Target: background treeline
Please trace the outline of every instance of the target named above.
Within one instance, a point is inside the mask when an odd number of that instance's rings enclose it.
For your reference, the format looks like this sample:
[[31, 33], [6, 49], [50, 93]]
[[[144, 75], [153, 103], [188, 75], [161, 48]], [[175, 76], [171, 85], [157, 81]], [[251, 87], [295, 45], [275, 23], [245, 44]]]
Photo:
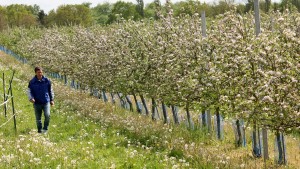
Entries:
[[[119, 1], [115, 3], [101, 3], [94, 7], [91, 7], [91, 3], [85, 3], [78, 5], [64, 5], [52, 10], [47, 14], [37, 5], [25, 5], [15, 4], [7, 6], [0, 6], [0, 31], [9, 28], [22, 26], [23, 27], [41, 26], [42, 27], [63, 26], [77, 25], [88, 26], [96, 24], [107, 25], [116, 22], [122, 18], [126, 20], [130, 19], [134, 20], [149, 19], [157, 19], [156, 12], [158, 8], [162, 8], [164, 5], [158, 0], [154, 0], [152, 3], [144, 4], [143, 0], [135, 0], [138, 2], [135, 3]], [[253, 0], [248, 0], [248, 2], [244, 4], [238, 4], [233, 6], [235, 0], [222, 0], [217, 3], [212, 4], [193, 0], [187, 0], [174, 3], [172, 5], [174, 16], [179, 16], [183, 14], [187, 14], [191, 15], [205, 11], [207, 17], [211, 17], [213, 18], [220, 14], [222, 14], [234, 8], [236, 9], [238, 13], [246, 13], [253, 10]], [[279, 3], [273, 2], [270, 0], [261, 0], [260, 5], [261, 11], [266, 13], [277, 10], [282, 11], [286, 9], [297, 11], [300, 12], [300, 0], [283, 0]]]

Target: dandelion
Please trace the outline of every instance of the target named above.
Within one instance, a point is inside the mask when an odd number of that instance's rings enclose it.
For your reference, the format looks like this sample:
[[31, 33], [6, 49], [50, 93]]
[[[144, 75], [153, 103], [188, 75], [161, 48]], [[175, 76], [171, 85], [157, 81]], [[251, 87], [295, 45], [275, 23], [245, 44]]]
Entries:
[[188, 148], [188, 144], [184, 144], [186, 145], [184, 147], [186, 151]]
[[132, 158], [135, 156], [134, 152], [130, 152], [129, 157]]
[[174, 165], [173, 164], [172, 169], [176, 169], [180, 167], [178, 165]]
[[76, 160], [71, 160], [71, 164], [74, 165], [76, 165], [77, 160], [76, 162]]
[[110, 167], [110, 169], [115, 169], [116, 167], [117, 166], [113, 163]]
[[41, 160], [40, 158], [34, 158], [33, 161], [38, 164], [40, 164]]

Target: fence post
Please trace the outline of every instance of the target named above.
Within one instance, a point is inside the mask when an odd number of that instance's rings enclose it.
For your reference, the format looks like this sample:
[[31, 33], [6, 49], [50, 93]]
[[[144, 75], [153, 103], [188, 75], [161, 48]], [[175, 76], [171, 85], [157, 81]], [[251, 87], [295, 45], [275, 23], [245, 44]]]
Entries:
[[[4, 102], [6, 102], [7, 99], [6, 94], [5, 80], [5, 75], [3, 72], [3, 88], [4, 94], [3, 92], [4, 98]], [[4, 104], [4, 115], [6, 119], [7, 117], [7, 108], [6, 104]]]
[[209, 108], [207, 111], [206, 109], [207, 121], [207, 126], [208, 132], [211, 132], [212, 128], [211, 123], [211, 114]]
[[217, 128], [216, 126], [217, 130], [217, 137], [220, 141], [222, 139], [221, 128], [221, 121], [220, 108], [218, 107], [216, 107], [216, 121], [217, 125], [216, 123]]
[[[259, 4], [259, 0], [254, 0], [254, 4], [255, 20], [255, 31], [257, 37], [261, 32], [260, 25], [260, 19]], [[262, 130], [263, 144], [263, 153], [264, 161], [266, 162], [267, 159], [269, 159], [268, 146], [268, 142], [267, 135], [268, 135], [267, 131], [265, 127], [264, 126]]]
[[[277, 164], [282, 165], [287, 163], [286, 154], [286, 150], [284, 137], [283, 133], [282, 133], [278, 131], [276, 131], [275, 135], [275, 154], [276, 152], [275, 158]], [[278, 151], [277, 153], [276, 150]]]
[[[206, 30], [206, 16], [205, 11], [202, 11], [201, 14], [201, 23], [202, 37], [207, 37]], [[207, 122], [207, 119], [205, 110], [203, 111], [202, 112], [202, 122], [203, 126], [206, 126]]]
[[14, 70], [11, 78], [9, 82], [9, 89], [8, 94], [9, 92], [11, 96], [12, 106], [13, 116], [14, 122], [14, 126], [15, 132], [17, 132], [16, 119], [15, 113], [14, 100], [12, 86], [12, 82], [14, 77], [15, 71], [16, 70]]
[[203, 128], [207, 126], [207, 122], [206, 113], [205, 109], [202, 109], [201, 116], [202, 122], [202, 126]]
[[260, 135], [259, 128], [257, 128], [256, 124], [254, 124], [253, 129], [252, 140], [252, 144], [253, 148], [252, 152], [255, 158], [256, 157], [258, 158], [261, 157], [261, 150]]

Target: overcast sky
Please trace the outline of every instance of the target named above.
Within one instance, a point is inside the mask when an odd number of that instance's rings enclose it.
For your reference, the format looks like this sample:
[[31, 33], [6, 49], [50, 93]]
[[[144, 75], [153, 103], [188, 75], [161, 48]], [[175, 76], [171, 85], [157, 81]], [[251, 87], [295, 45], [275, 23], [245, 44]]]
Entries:
[[[92, 7], [97, 6], [95, 5], [103, 3], [105, 2], [114, 3], [120, 0], [0, 0], [0, 5], [2, 6], [6, 6], [12, 4], [21, 4], [32, 5], [36, 4], [43, 10], [47, 13], [51, 10], [53, 9], [57, 9], [58, 6], [65, 4], [81, 4], [85, 2], [89, 2], [92, 3]], [[218, 0], [199, 0], [202, 2], [218, 2]], [[153, 0], [144, 0], [145, 5], [146, 4], [155, 1]], [[121, 0], [123, 1], [136, 3], [136, 0]], [[170, 1], [174, 3], [176, 2], [183, 1], [181, 0], [172, 0]], [[234, 0], [237, 1], [241, 2], [245, 2], [248, 0]], [[166, 2], [164, 1], [166, 0], [161, 0], [162, 3]]]

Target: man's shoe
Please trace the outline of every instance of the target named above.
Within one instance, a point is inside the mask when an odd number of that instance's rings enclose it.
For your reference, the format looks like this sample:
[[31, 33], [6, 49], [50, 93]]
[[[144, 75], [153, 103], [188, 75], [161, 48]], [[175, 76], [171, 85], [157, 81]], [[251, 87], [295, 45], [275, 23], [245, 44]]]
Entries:
[[42, 130], [43, 135], [44, 134], [47, 134], [48, 130]]

